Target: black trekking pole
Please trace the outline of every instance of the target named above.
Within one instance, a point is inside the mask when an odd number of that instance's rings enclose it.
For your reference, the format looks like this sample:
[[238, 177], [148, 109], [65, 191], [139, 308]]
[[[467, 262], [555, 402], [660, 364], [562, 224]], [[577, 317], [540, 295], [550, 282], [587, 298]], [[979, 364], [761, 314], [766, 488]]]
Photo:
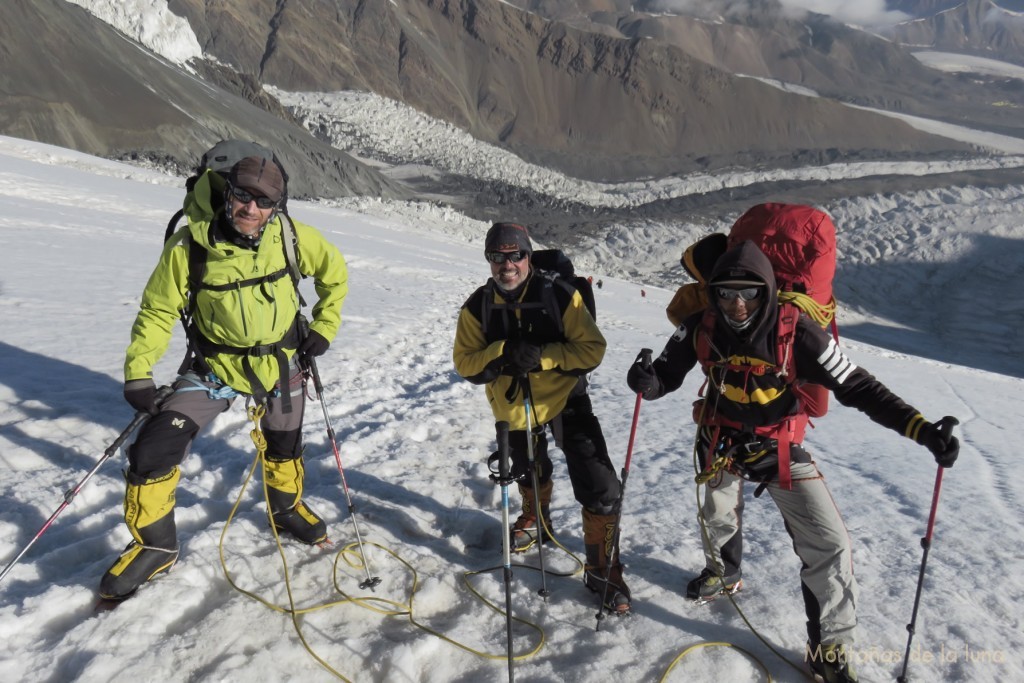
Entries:
[[[95, 465], [75, 486], [64, 493], [64, 500], [52, 514], [28, 544], [21, 551], [4, 569], [0, 576], [0, 583], [13, 567], [27, 552], [49, 528], [55, 520], [72, 502], [85, 485], [95, 474], [104, 463], [116, 453], [135, 430], [152, 416], [146, 411], [138, 411], [129, 424], [106, 450]], [[174, 392], [173, 387], [165, 386], [156, 391], [155, 400], [157, 405]]]
[[[940, 492], [944, 468], [940, 465], [937, 470], [933, 493], [930, 513], [925, 536], [921, 540], [923, 554], [919, 574], [911, 621], [907, 626], [908, 634], [908, 641], [901, 674], [897, 678], [898, 683], [904, 683], [908, 682], [907, 673], [909, 659], [922, 592], [927, 561], [930, 549]], [[943, 425], [943, 429], [952, 430], [952, 425]]]
[[[601, 622], [604, 618], [604, 607], [607, 595], [612, 563], [612, 555], [618, 547], [625, 489], [629, 473], [634, 443], [643, 393], [637, 392], [630, 433], [628, 440], [626, 457], [621, 473], [620, 493], [615, 506], [617, 511], [612, 538], [612, 545], [605, 558], [606, 563], [604, 575], [604, 583], [598, 611], [596, 615], [596, 631], [600, 630]], [[652, 362], [652, 349], [643, 348], [634, 363], [640, 363], [646, 369], [650, 369]]]
[[496, 422], [496, 434], [499, 457], [499, 472], [497, 478], [491, 477], [501, 486], [502, 510], [503, 548], [503, 557], [507, 638], [508, 677], [510, 683], [514, 680], [513, 662], [512, 605], [511, 583], [512, 579], [511, 558], [511, 541], [509, 531], [509, 496], [508, 489], [513, 480], [510, 474], [509, 453], [509, 423], [505, 421]]
[[367, 578], [358, 585], [363, 589], [368, 588], [372, 590], [381, 583], [380, 577], [371, 576], [368, 561], [361, 536], [355, 516], [355, 507], [348, 486], [337, 443], [336, 435], [327, 410], [323, 392], [323, 387], [315, 358], [309, 357], [303, 359], [303, 364], [312, 377], [314, 388], [321, 406], [329, 439], [341, 478], [343, 489], [363, 563]]
[[546, 600], [550, 593], [547, 588], [544, 559], [543, 538], [545, 522], [540, 501], [540, 488], [539, 475], [536, 465], [534, 454], [532, 423], [532, 392], [528, 376], [524, 373], [519, 379], [523, 391], [526, 422], [526, 435], [528, 463], [531, 474], [531, 481], [534, 498], [534, 509], [537, 515], [537, 534], [538, 556], [542, 584], [539, 594]]

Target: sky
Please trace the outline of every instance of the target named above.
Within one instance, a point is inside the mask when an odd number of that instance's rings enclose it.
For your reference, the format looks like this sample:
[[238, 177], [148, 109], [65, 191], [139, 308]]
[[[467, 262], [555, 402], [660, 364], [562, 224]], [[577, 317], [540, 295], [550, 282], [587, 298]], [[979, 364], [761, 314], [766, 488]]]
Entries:
[[[183, 466], [177, 509], [181, 556], [175, 568], [112, 612], [94, 612], [98, 579], [130, 538], [122, 522], [124, 454], [102, 455], [133, 415], [121, 396], [123, 356], [142, 290], [159, 255], [165, 223], [183, 198], [183, 179], [50, 146], [0, 136], [0, 479], [0, 566], [8, 566], [93, 466], [100, 469], [0, 583], [0, 672], [10, 681], [364, 681], [471, 682], [507, 679], [506, 620], [473, 593], [503, 605], [501, 491], [489, 481], [486, 460], [494, 446], [493, 421], [482, 390], [457, 377], [450, 353], [459, 306], [489, 273], [481, 248], [485, 225], [436, 204], [361, 199], [289, 203], [295, 218], [319, 227], [348, 259], [351, 286], [339, 335], [319, 364], [354, 513], [350, 512], [319, 404], [306, 405], [306, 500], [326, 519], [335, 547], [327, 551], [274, 540], [267, 527], [259, 481], [246, 481], [255, 454], [243, 408], [238, 404], [198, 438]], [[1024, 681], [1022, 546], [1024, 542], [1024, 494], [1014, 485], [1016, 428], [1024, 413], [1015, 397], [1024, 387], [1024, 306], [1013, 284], [1024, 278], [1024, 184], [993, 188], [963, 187], [839, 200], [827, 206], [839, 229], [839, 324], [846, 353], [933, 420], [949, 413], [960, 418], [961, 460], [945, 473], [909, 672], [916, 681]], [[513, 605], [514, 627], [515, 677], [522, 681], [762, 681], [803, 682], [804, 619], [795, 557], [774, 504], [747, 491], [745, 589], [736, 600], [697, 608], [683, 600], [684, 585], [702, 566], [690, 450], [695, 432], [688, 416], [701, 379], [691, 375], [676, 394], [641, 406], [623, 507], [622, 550], [636, 613], [628, 619], [606, 619], [596, 631], [596, 598], [584, 588], [571, 554], [582, 554], [580, 517], [557, 449], [552, 519], [563, 550], [546, 545], [547, 576], [548, 600], [541, 599], [536, 553], [515, 557]], [[928, 451], [834, 403], [806, 438], [849, 528], [861, 595], [857, 659], [863, 680], [892, 680], [901, 669], [937, 468]], [[610, 344], [604, 363], [592, 374], [592, 395], [616, 469], [623, 468], [635, 401], [623, 378], [640, 348], [660, 350], [672, 331], [663, 310], [683, 276], [677, 262], [680, 250], [700, 234], [729, 227], [723, 224], [623, 224], [571, 254], [581, 271], [604, 281], [598, 296], [599, 322]], [[752, 175], [597, 188], [594, 196], [639, 203], [653, 189], [696, 193], [717, 183], [755, 182]], [[159, 383], [171, 382], [185, 345], [180, 332], [154, 373]], [[860, 165], [798, 170], [838, 179], [865, 173]], [[574, 180], [535, 171], [529, 182], [570, 189]], [[905, 165], [888, 168], [894, 174], [952, 171], [953, 167]], [[357, 524], [369, 566], [352, 566]], [[1013, 157], [992, 155], [975, 163], [1019, 167]], [[374, 592], [359, 589], [368, 572], [382, 580]], [[489, 151], [476, 152], [482, 176]], [[428, 147], [446, 133], [417, 138]], [[409, 146], [396, 125], [390, 137]]]
[[[285, 542], [282, 556], [267, 528], [259, 484], [244, 486], [254, 453], [244, 412], [237, 404], [198, 439], [184, 465], [176, 509], [182, 553], [177, 566], [113, 612], [94, 613], [97, 580], [129, 538], [121, 520], [123, 453], [106, 459], [78, 495], [0, 583], [0, 666], [6, 680], [29, 681], [288, 681], [505, 681], [505, 621], [467, 588], [503, 605], [504, 585], [501, 566], [501, 497], [484, 464], [494, 446], [493, 421], [481, 389], [456, 377], [450, 360], [457, 309], [488, 272], [481, 246], [484, 225], [432, 205], [360, 200], [342, 206], [293, 201], [293, 216], [319, 227], [349, 260], [351, 290], [339, 336], [321, 362], [326, 409], [334, 426], [355, 512], [350, 515], [319, 405], [306, 406], [307, 501], [327, 520], [335, 549], [315, 550]], [[918, 680], [1003, 681], [1024, 677], [1020, 546], [1024, 538], [1024, 494], [1011, 484], [1016, 454], [1007, 436], [1024, 415], [1014, 397], [1024, 386], [1018, 361], [970, 364], [974, 336], [1004, 322], [1020, 332], [1021, 309], [988, 311], [993, 301], [975, 301], [977, 328], [952, 328], [939, 316], [906, 319], [874, 296], [913, 302], [939, 278], [969, 276], [973, 248], [995, 233], [1020, 268], [1024, 187], [1001, 194], [951, 189], [939, 196], [890, 196], [832, 206], [842, 236], [859, 230], [860, 252], [841, 250], [838, 286], [845, 351], [933, 420], [950, 413], [961, 419], [962, 457], [944, 479], [910, 671]], [[182, 199], [182, 179], [35, 143], [0, 137], [0, 316], [0, 464], [0, 562], [7, 566], [94, 465], [132, 417], [121, 396], [123, 354], [143, 286], [159, 254], [165, 221]], [[513, 614], [544, 630], [516, 626], [514, 675], [524, 681], [766, 680], [801, 681], [803, 676], [761, 643], [727, 601], [696, 609], [681, 598], [685, 584], [701, 568], [688, 415], [700, 378], [689, 376], [680, 392], [641, 407], [624, 502], [622, 550], [636, 614], [596, 625], [596, 602], [577, 576], [547, 576], [548, 601], [538, 595], [541, 578], [537, 570], [513, 569]], [[892, 678], [901, 666], [936, 467], [926, 450], [835, 404], [807, 438], [850, 529], [861, 596], [861, 668], [865, 681]], [[610, 344], [604, 363], [592, 375], [594, 402], [617, 470], [623, 468], [634, 402], [623, 377], [640, 347], [660, 350], [671, 331], [663, 312], [672, 289], [588, 269], [605, 284], [598, 294], [599, 320]], [[805, 640], [796, 561], [774, 505], [748, 494], [746, 586], [737, 603], [758, 633], [787, 660], [800, 665]], [[562, 546], [578, 557], [582, 550], [579, 509], [571, 496], [563, 459], [556, 453], [553, 523]], [[154, 375], [159, 383], [171, 382], [184, 346], [180, 333]], [[578, 567], [568, 553], [548, 545], [547, 570], [570, 574]], [[349, 566], [358, 523], [370, 566]], [[915, 235], [860, 230], [880, 216]], [[861, 342], [864, 331], [879, 330], [888, 346]], [[686, 648], [724, 641], [751, 653], [759, 665], [735, 648]], [[382, 580], [374, 592], [358, 588], [368, 572]], [[303, 614], [294, 621], [286, 614], [288, 590]], [[538, 556], [526, 553], [514, 562], [537, 567]], [[984, 235], [969, 230], [982, 216], [988, 223]]]

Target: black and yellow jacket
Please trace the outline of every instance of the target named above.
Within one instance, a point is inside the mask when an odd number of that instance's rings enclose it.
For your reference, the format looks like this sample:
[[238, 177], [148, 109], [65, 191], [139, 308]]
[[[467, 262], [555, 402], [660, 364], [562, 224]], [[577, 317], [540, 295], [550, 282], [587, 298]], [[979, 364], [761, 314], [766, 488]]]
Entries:
[[[723, 361], [723, 367], [710, 367], [706, 399], [708, 407], [729, 420], [750, 427], [767, 427], [778, 423], [797, 410], [797, 400], [784, 378], [765, 369], [775, 367], [778, 304], [775, 278], [768, 258], [750, 242], [730, 252], [716, 265], [716, 272], [729, 268], [743, 269], [766, 283], [769, 295], [757, 313], [757, 318], [748, 334], [740, 335], [729, 326], [722, 312], [718, 309], [710, 340], [713, 361]], [[840, 403], [858, 409], [875, 422], [916, 440], [917, 432], [924, 421], [916, 409], [906, 403], [872, 375], [846, 357], [829, 333], [807, 317], [800, 316], [793, 345], [797, 378], [828, 388]], [[689, 371], [698, 364], [697, 335], [706, 333], [702, 328], [703, 312], [685, 318], [653, 365], [660, 387], [646, 397], [652, 399], [678, 389]], [[716, 308], [718, 300], [712, 295], [710, 305]]]
[[498, 286], [491, 280], [472, 294], [460, 310], [453, 353], [455, 367], [460, 376], [476, 384], [485, 384], [487, 397], [497, 421], [508, 421], [512, 430], [526, 429], [526, 420], [522, 392], [518, 390], [518, 380], [505, 370], [502, 356], [506, 340], [521, 339], [542, 346], [540, 366], [528, 375], [533, 398], [532, 424], [545, 424], [561, 412], [580, 377], [596, 368], [604, 357], [606, 342], [578, 291], [568, 286], [563, 286], [552, 277], [542, 272], [532, 272], [520, 292], [512, 301], [507, 301]]

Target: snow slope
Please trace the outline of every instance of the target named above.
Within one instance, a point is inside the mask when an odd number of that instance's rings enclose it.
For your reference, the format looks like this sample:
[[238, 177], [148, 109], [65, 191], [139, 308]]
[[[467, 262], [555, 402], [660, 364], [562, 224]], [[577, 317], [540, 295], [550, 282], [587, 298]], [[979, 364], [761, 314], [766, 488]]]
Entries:
[[[348, 258], [351, 277], [342, 330], [320, 366], [356, 515], [350, 515], [318, 405], [307, 405], [307, 499], [326, 518], [338, 550], [354, 542], [353, 519], [358, 522], [370, 564], [364, 571], [332, 553], [283, 544], [291, 595], [305, 612], [294, 620], [234, 590], [230, 581], [279, 607], [289, 605], [281, 554], [267, 528], [258, 484], [241, 491], [254, 452], [244, 411], [238, 404], [198, 439], [183, 467], [177, 510], [182, 553], [178, 566], [113, 612], [93, 614], [97, 580], [129, 538], [121, 520], [123, 454], [113, 456], [0, 583], [0, 670], [9, 681], [336, 681], [314, 655], [348, 681], [505, 681], [505, 621], [466, 589], [464, 574], [501, 565], [500, 491], [489, 481], [485, 461], [493, 446], [493, 422], [481, 390], [456, 377], [450, 359], [458, 307], [489, 272], [481, 256], [484, 225], [434, 206], [360, 200], [335, 206], [293, 202], [293, 215], [322, 229]], [[846, 351], [929, 417], [956, 414], [963, 445], [960, 460], [945, 476], [910, 670], [916, 681], [1024, 681], [1021, 557], [1024, 531], [1024, 495], [1014, 483], [1021, 389], [1019, 342], [1023, 318], [1018, 296], [1024, 223], [1019, 220], [1024, 189], [1000, 191], [957, 190], [851, 201], [832, 207], [841, 231], [839, 294], [854, 332], [876, 329], [882, 345], [845, 334]], [[181, 199], [181, 180], [52, 147], [0, 137], [0, 494], [0, 564], [14, 559], [132, 417], [121, 395], [123, 353], [142, 289], [159, 253], [164, 224]], [[595, 626], [595, 600], [578, 577], [548, 577], [548, 602], [539, 597], [540, 574], [523, 568], [513, 571], [514, 615], [542, 627], [545, 640], [524, 624], [515, 627], [516, 678], [523, 681], [665, 680], [710, 681], [767, 680], [758, 665], [734, 648], [704, 648], [672, 663], [686, 647], [725, 640], [749, 651], [779, 681], [802, 682], [804, 676], [764, 646], [727, 601], [696, 609], [682, 600], [683, 585], [702, 565], [695, 514], [689, 405], [701, 382], [690, 376], [679, 393], [642, 406], [625, 501], [622, 544], [636, 615]], [[850, 528], [861, 591], [859, 657], [863, 681], [893, 679], [900, 670], [936, 468], [926, 450], [837, 405], [807, 439]], [[593, 375], [593, 399], [617, 469], [623, 465], [634, 402], [623, 376], [641, 346], [659, 350], [670, 331], [663, 312], [671, 291], [620, 277], [599, 263], [640, 271], [648, 236], [639, 232], [608, 237], [610, 255], [585, 267], [605, 284], [598, 292], [599, 321], [610, 343], [605, 362]], [[794, 664], [803, 657], [804, 631], [797, 562], [773, 503], [747, 496], [745, 582], [738, 603], [757, 632]], [[558, 451], [553, 519], [559, 540], [572, 552], [582, 552], [579, 516]], [[934, 294], [993, 265], [1003, 284], [987, 299], [959, 300]], [[945, 311], [973, 305], [981, 334], [991, 335], [998, 373], [979, 361], [978, 330], [945, 324]], [[489, 600], [503, 601], [501, 572], [490, 571], [469, 579]], [[184, 347], [180, 334], [157, 371], [158, 381], [170, 382]], [[572, 572], [572, 558], [553, 549], [545, 553], [548, 568]], [[373, 594], [358, 587], [368, 572], [382, 579]], [[347, 602], [344, 596], [378, 598], [370, 603]], [[535, 554], [515, 559], [536, 566]]]

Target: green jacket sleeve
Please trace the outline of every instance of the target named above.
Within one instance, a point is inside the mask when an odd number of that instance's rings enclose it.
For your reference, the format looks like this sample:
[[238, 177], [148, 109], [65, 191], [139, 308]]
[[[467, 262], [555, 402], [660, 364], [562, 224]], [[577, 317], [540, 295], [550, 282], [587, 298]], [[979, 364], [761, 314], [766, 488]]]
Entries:
[[320, 334], [329, 341], [333, 341], [341, 324], [341, 309], [348, 291], [346, 262], [340, 251], [317, 230], [300, 222], [294, 221], [298, 241], [300, 269], [306, 275], [314, 277], [314, 285], [318, 300], [312, 308], [313, 318], [309, 327]]
[[184, 233], [180, 232], [177, 237], [168, 242], [143, 292], [140, 309], [131, 331], [131, 339], [126, 352], [125, 369], [125, 381], [152, 377], [152, 369], [166, 351], [172, 337], [173, 329], [186, 305], [187, 277], [188, 262], [187, 251], [180, 238]]

